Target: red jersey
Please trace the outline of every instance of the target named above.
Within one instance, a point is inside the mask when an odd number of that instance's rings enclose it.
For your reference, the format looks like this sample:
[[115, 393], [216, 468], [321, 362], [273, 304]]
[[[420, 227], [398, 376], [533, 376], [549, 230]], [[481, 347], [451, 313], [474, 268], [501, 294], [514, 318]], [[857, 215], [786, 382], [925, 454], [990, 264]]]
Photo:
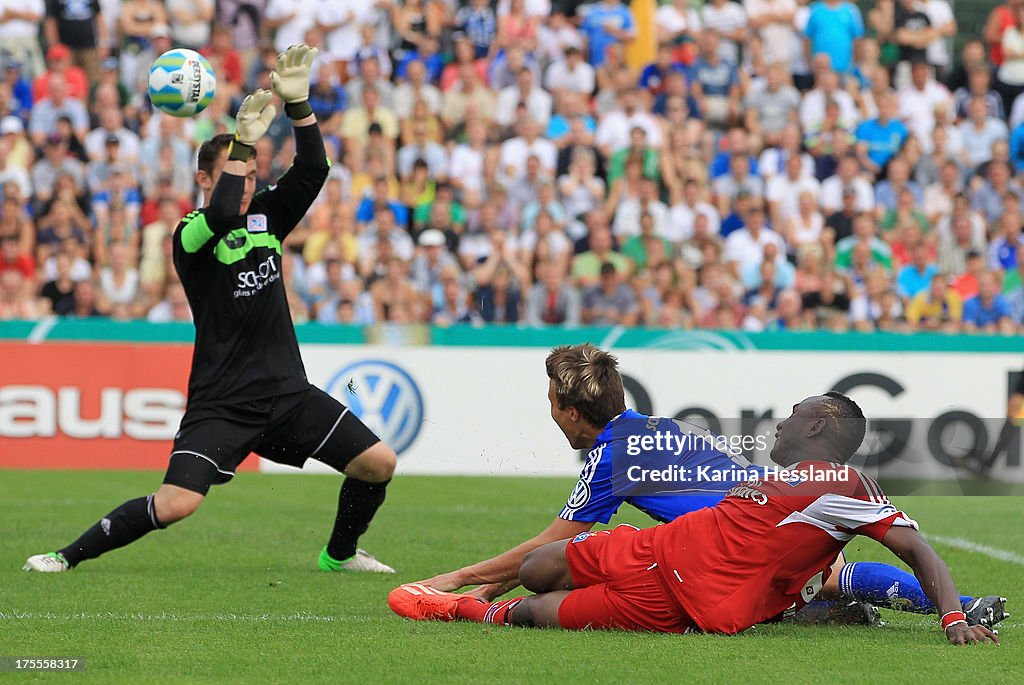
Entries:
[[[78, 99], [87, 102], [89, 95], [89, 80], [85, 71], [81, 67], [71, 66], [64, 70], [64, 75], [67, 87], [67, 97]], [[37, 77], [34, 81], [32, 87], [34, 103], [49, 97], [49, 78], [53, 71], [51, 70]]]
[[855, 535], [864, 535], [880, 541], [893, 525], [918, 528], [917, 523], [893, 507], [876, 482], [853, 468], [822, 461], [803, 461], [788, 469], [769, 470], [764, 478], [755, 478], [731, 489], [719, 505], [697, 511], [656, 528], [653, 552], [666, 586], [681, 606], [703, 631], [733, 634], [801, 606], [812, 599], [822, 587], [839, 552]]
[[35, 261], [30, 255], [24, 254], [18, 254], [12, 261], [8, 261], [0, 255], [0, 273], [9, 270], [13, 270], [21, 272], [26, 279], [32, 279], [35, 275]]
[[[994, 8], [992, 11], [996, 16], [995, 20], [998, 27], [1000, 38], [1005, 31], [1016, 24], [1016, 20], [1007, 3]], [[990, 44], [990, 61], [997, 67], [1002, 66], [1004, 59], [1002, 46], [1001, 41]]]
[[199, 50], [200, 54], [206, 57], [212, 62], [217, 62], [213, 66], [216, 73], [224, 75], [226, 81], [232, 84], [238, 85], [242, 85], [243, 81], [243, 65], [239, 54], [236, 50], [231, 50], [219, 55], [214, 52], [212, 48], [208, 46]]

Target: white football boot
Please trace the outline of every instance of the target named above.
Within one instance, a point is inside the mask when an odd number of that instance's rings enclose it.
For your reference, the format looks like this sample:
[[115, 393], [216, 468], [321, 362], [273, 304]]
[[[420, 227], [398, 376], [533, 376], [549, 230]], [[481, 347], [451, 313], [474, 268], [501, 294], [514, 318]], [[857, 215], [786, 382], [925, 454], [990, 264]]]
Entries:
[[46, 573], [55, 573], [64, 572], [70, 570], [70, 566], [64, 557], [55, 551], [50, 553], [34, 555], [28, 558], [22, 570]]

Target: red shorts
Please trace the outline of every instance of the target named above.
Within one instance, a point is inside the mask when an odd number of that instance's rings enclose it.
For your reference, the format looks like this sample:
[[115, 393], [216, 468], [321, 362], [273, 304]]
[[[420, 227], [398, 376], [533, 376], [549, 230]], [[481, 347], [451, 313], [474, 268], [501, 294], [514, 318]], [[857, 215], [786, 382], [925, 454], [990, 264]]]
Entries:
[[663, 586], [653, 552], [653, 528], [640, 530], [628, 525], [620, 525], [616, 529], [580, 534], [566, 545], [566, 557], [575, 587], [560, 604], [558, 615], [560, 625], [567, 629], [613, 629], [681, 633], [696, 629], [696, 623], [681, 610]]

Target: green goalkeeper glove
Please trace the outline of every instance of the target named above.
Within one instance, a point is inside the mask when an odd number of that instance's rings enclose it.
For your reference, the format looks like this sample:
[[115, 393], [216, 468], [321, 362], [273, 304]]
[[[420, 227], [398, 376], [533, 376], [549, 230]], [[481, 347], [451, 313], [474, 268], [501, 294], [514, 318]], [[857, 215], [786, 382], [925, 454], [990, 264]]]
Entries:
[[304, 44], [292, 46], [278, 56], [276, 66], [269, 76], [274, 93], [286, 103], [286, 111], [292, 119], [301, 119], [313, 113], [308, 103], [310, 85], [311, 67], [318, 53], [317, 49]]

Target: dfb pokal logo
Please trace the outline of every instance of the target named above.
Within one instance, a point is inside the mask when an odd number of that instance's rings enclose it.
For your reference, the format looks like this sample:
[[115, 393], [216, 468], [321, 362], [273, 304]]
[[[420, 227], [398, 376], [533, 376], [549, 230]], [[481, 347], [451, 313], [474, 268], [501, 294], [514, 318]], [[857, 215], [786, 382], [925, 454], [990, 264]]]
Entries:
[[424, 415], [424, 406], [421, 394], [416, 384], [406, 371], [393, 363], [381, 360], [363, 360], [351, 364], [338, 371], [326, 384], [325, 390], [348, 407], [372, 430], [398, 453], [402, 453], [412, 445], [418, 435]]

